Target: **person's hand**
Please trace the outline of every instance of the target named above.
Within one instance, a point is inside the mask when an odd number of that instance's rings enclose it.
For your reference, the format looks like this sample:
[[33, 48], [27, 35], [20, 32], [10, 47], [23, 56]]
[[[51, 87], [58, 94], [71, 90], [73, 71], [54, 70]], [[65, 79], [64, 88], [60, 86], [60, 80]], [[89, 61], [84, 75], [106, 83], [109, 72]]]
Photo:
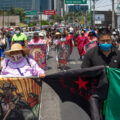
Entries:
[[47, 76], [44, 74], [40, 74], [40, 78], [45, 78]]

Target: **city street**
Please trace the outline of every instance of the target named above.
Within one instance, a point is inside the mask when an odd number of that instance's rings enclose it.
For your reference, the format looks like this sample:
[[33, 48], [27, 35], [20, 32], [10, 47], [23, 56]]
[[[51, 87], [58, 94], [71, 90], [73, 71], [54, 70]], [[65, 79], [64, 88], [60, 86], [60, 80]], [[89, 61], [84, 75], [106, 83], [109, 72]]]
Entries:
[[[69, 102], [62, 103], [60, 99], [59, 100], [59, 96], [55, 93], [53, 89], [45, 83], [43, 81], [42, 94], [42, 105], [41, 112], [42, 120], [77, 120], [81, 119], [82, 120], [90, 120], [90, 119], [86, 113], [78, 106], [75, 104], [68, 101]], [[82, 61], [79, 60], [79, 56], [76, 46], [73, 50], [73, 51], [68, 63], [67, 68], [70, 69], [80, 68]], [[47, 74], [51, 74], [53, 73], [60, 72], [57, 69], [57, 64], [55, 60], [55, 57], [56, 53], [53, 47], [50, 51], [50, 56], [48, 60], [48, 69]]]

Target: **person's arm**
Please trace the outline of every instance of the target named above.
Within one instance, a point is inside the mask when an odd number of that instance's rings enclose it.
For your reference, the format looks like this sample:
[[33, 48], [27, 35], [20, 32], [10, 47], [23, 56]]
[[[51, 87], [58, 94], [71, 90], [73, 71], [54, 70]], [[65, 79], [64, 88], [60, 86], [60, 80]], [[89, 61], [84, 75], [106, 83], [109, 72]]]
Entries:
[[24, 33], [24, 38], [25, 46], [29, 45], [28, 44], [27, 39], [27, 37]]
[[35, 60], [31, 59], [30, 58], [30, 62], [32, 69], [33, 75], [38, 77], [43, 78], [46, 76], [45, 71], [39, 67], [39, 66], [36, 62]]
[[15, 35], [13, 35], [11, 43], [11, 47], [12, 45], [13, 44], [15, 39], [14, 38]]

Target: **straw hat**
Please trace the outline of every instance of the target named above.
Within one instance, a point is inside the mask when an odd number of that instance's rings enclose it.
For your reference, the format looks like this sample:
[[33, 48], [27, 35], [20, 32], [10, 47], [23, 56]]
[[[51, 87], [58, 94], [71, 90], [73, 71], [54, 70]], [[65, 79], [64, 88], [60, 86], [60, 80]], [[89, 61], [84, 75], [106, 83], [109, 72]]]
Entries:
[[56, 36], [61, 35], [61, 33], [60, 32], [56, 32], [55, 35]]
[[29, 49], [27, 48], [23, 48], [21, 44], [17, 43], [16, 43], [12, 45], [10, 50], [7, 51], [3, 54], [10, 56], [10, 53], [16, 51], [23, 51], [24, 54], [26, 54], [24, 55], [29, 54]]

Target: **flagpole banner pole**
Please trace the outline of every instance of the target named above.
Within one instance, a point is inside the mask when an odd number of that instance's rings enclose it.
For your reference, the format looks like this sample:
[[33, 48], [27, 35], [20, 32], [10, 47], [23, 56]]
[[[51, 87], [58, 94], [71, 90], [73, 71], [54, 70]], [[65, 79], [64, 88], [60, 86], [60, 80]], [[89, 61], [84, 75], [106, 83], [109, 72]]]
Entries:
[[28, 119], [35, 120], [39, 120], [39, 116], [41, 100], [41, 96], [42, 82], [39, 78], [35, 78], [29, 77], [30, 78], [20, 77], [4, 77], [0, 77], [0, 120], [8, 120], [12, 119], [19, 120], [24, 120]]
[[[70, 70], [66, 72], [62, 72], [54, 74], [48, 75], [45, 79], [44, 77], [44, 82], [45, 82], [57, 93], [60, 98], [62, 102], [71, 102], [75, 103], [87, 113], [91, 119], [92, 120], [101, 120], [103, 116], [102, 115], [102, 104], [101, 104], [106, 99], [107, 95], [108, 82], [107, 79], [105, 68], [104, 66], [96, 66], [98, 67], [94, 67], [81, 69]], [[100, 102], [98, 101], [101, 101], [101, 103]]]

